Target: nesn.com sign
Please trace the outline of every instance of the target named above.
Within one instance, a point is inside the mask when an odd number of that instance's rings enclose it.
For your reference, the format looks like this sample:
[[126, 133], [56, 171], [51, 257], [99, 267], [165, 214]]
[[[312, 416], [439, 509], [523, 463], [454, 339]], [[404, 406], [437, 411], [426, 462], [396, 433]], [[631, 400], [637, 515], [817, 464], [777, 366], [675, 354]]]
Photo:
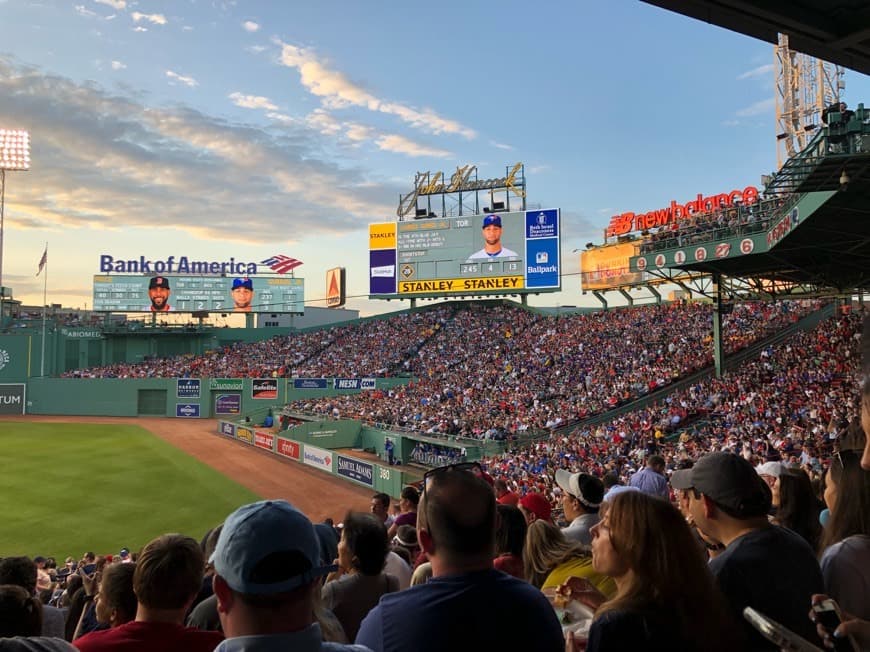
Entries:
[[352, 390], [356, 390], [361, 388], [361, 379], [357, 378], [334, 378], [334, 389]]

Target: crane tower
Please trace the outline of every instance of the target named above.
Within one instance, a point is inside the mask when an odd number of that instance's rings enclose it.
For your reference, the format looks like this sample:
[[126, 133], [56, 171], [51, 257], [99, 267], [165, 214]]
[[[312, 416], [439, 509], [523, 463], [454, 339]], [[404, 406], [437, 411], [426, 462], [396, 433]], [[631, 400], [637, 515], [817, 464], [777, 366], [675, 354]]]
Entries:
[[789, 158], [803, 150], [822, 123], [821, 114], [825, 107], [839, 100], [845, 85], [843, 68], [790, 49], [787, 35], [779, 34], [774, 56], [777, 133], [777, 149], [778, 169]]

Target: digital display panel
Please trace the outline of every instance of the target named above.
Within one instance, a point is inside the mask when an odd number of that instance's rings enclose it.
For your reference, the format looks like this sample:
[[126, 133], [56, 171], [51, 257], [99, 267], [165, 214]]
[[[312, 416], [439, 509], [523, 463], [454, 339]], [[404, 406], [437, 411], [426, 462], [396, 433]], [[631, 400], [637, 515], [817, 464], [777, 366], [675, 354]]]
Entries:
[[304, 313], [304, 279], [288, 277], [265, 278], [261, 277], [125, 276], [95, 275], [93, 290], [93, 310], [98, 311], [123, 312], [206, 312]]
[[488, 213], [463, 217], [435, 218], [370, 225], [369, 270], [371, 296], [409, 298], [415, 295], [449, 294], [508, 294], [559, 290], [561, 286], [560, 263], [560, 209], [546, 209], [503, 213]]

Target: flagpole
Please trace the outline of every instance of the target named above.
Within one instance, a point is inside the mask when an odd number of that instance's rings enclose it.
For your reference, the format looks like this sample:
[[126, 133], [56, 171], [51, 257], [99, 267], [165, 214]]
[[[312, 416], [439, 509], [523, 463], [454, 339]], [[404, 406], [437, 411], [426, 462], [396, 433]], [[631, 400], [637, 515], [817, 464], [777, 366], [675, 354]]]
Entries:
[[47, 298], [47, 278], [48, 274], [47, 259], [47, 250], [48, 244], [46, 241], [45, 252], [43, 258], [45, 262], [43, 306], [42, 334], [41, 361], [40, 376], [44, 378], [45, 356], [46, 324]]

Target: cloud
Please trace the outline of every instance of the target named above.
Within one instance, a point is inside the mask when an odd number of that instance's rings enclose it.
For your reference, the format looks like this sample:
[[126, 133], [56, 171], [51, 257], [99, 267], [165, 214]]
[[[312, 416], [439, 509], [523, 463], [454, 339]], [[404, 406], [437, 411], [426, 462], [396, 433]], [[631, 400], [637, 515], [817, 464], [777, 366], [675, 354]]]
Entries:
[[246, 95], [235, 91], [228, 96], [236, 106], [251, 109], [262, 109], [272, 111], [276, 111], [278, 107], [267, 98], [262, 96]]
[[167, 25], [167, 20], [164, 15], [160, 14], [145, 14], [138, 12], [133, 12], [131, 16], [135, 22], [139, 22], [143, 20], [150, 22], [157, 25]]
[[88, 9], [82, 5], [75, 5], [74, 8], [76, 12], [83, 16], [88, 17], [94, 17], [98, 15], [96, 13]]
[[381, 100], [360, 86], [352, 82], [341, 72], [328, 68], [326, 64], [318, 59], [312, 51], [277, 41], [282, 47], [280, 62], [285, 66], [296, 69], [300, 74], [302, 84], [314, 95], [320, 98], [325, 108], [338, 109], [353, 106], [365, 108], [371, 111], [393, 115], [415, 128], [436, 134], [456, 134], [470, 140], [476, 137], [476, 132], [456, 121], [441, 117], [431, 109], [418, 109], [399, 103]]
[[267, 112], [266, 117], [279, 123], [285, 125], [298, 124], [298, 120], [288, 115], [277, 112]]
[[[138, 96], [111, 93], [92, 82], [77, 83], [30, 66], [16, 66], [0, 57], [0, 124], [16, 124], [40, 134], [34, 148], [40, 164], [28, 172], [28, 183], [16, 184], [14, 211], [15, 228], [60, 233], [86, 229], [179, 229], [203, 238], [232, 243], [241, 238], [248, 243], [291, 241], [301, 232], [309, 236], [332, 236], [365, 229], [364, 225], [396, 210], [389, 198], [397, 196], [401, 188], [359, 168], [343, 166], [324, 158], [324, 139], [302, 123], [285, 125], [281, 130], [259, 129], [176, 105], [166, 108], [144, 105]], [[293, 206], [293, 234], [287, 232], [287, 206]], [[241, 221], [246, 225], [243, 232], [236, 227]]]
[[753, 104], [738, 110], [735, 114], [738, 117], [750, 117], [764, 114], [773, 111], [775, 107], [775, 98], [764, 99]]
[[494, 141], [490, 141], [490, 145], [503, 150], [511, 151], [515, 149], [513, 146], [506, 144], [501, 143]]
[[194, 87], [198, 86], [198, 82], [194, 78], [186, 76], [181, 75], [171, 70], [167, 70], [165, 73], [167, 77], [171, 79], [179, 82], [189, 87]]
[[127, 65], [122, 62], [114, 60], [111, 63], [111, 68], [114, 70], [122, 70], [127, 68]]
[[260, 45], [253, 45], [245, 48], [245, 50], [250, 52], [254, 54], [259, 54], [265, 51], [267, 47]]
[[452, 156], [452, 153], [446, 150], [430, 147], [416, 143], [400, 135], [394, 134], [382, 135], [375, 141], [380, 150], [405, 154], [412, 156], [422, 156], [444, 158]]
[[141, 26], [138, 26], [132, 29], [135, 32], [146, 32], [149, 30], [145, 27]]
[[92, 0], [96, 3], [106, 5], [116, 10], [124, 10], [126, 7], [126, 0]]
[[767, 76], [773, 71], [773, 64], [765, 64], [747, 71], [737, 76], [736, 80], [744, 80], [746, 79]]
[[243, 29], [248, 32], [252, 33], [256, 32], [260, 29], [260, 25], [258, 23], [251, 21], [246, 21], [242, 23]]

